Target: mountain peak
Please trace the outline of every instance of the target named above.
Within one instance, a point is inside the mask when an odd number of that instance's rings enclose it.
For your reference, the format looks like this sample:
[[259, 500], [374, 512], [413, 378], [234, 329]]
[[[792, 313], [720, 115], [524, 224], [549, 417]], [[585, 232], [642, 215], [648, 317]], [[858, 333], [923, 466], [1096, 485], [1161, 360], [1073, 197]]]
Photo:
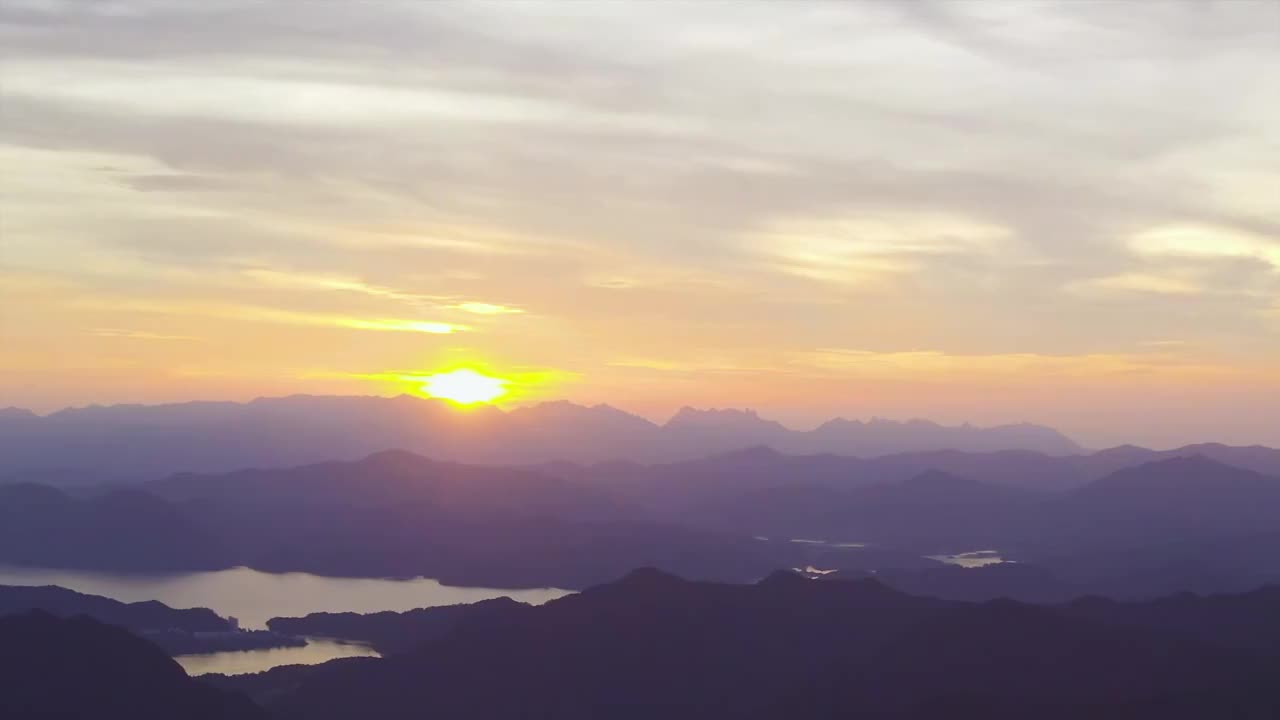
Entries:
[[654, 426], [650, 421], [607, 404], [601, 403], [591, 406], [582, 405], [566, 400], [554, 400], [516, 408], [508, 414], [514, 418], [563, 420], [567, 419], [606, 420], [612, 423], [625, 423], [637, 426]]
[[618, 580], [611, 584], [615, 586], [620, 586], [629, 588], [658, 587], [667, 587], [686, 584], [688, 581], [680, 577], [653, 567], [641, 567], [631, 571]]
[[810, 579], [797, 572], [789, 570], [776, 570], [761, 580], [757, 584], [758, 587], [774, 588], [784, 588], [804, 586], [811, 582]]
[[1199, 454], [1175, 456], [1121, 469], [1080, 489], [1079, 493], [1086, 496], [1119, 493], [1168, 498], [1168, 492], [1218, 493], [1228, 488], [1269, 488], [1280, 494], [1280, 480], [1251, 470], [1227, 464]]
[[421, 455], [402, 449], [389, 449], [370, 454], [358, 462], [362, 464], [383, 467], [404, 467], [417, 468], [431, 465], [435, 461]]
[[785, 431], [784, 427], [779, 423], [761, 418], [753, 409], [707, 409], [703, 410], [684, 406], [663, 426], [668, 429], [714, 429], [736, 431], [758, 430]]
[[717, 408], [700, 409], [689, 406], [682, 406], [673, 417], [672, 421], [683, 419], [697, 419], [709, 417], [737, 417], [758, 418], [758, 414], [753, 409]]
[[562, 413], [560, 414], [587, 412], [592, 408], [562, 399], [560, 400], [549, 400], [530, 405], [523, 406], [515, 409], [513, 413], [529, 412], [548, 413]]

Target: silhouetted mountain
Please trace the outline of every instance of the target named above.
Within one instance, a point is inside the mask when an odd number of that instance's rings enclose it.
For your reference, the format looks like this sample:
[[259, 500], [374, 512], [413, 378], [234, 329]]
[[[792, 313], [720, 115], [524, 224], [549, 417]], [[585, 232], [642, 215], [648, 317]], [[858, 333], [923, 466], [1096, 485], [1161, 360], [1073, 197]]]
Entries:
[[304, 678], [311, 682], [323, 683], [326, 676], [357, 666], [379, 662], [378, 657], [362, 657], [341, 658], [314, 665], [292, 665], [278, 666], [261, 672], [231, 675], [219, 674], [206, 674], [198, 676], [201, 682], [214, 687], [233, 692], [245, 694], [264, 707], [297, 689]]
[[1258, 446], [1231, 446], [1215, 443], [1201, 443], [1169, 450], [1157, 451], [1130, 445], [1102, 450], [1087, 456], [1076, 458], [1076, 462], [1090, 478], [1100, 478], [1125, 468], [1158, 461], [1176, 458], [1203, 457], [1228, 465], [1280, 478], [1280, 449]]
[[[929, 696], [982, 698], [990, 706], [1022, 705], [1027, 717], [1041, 717], [1039, 710], [1077, 709], [1073, 717], [1096, 717], [1084, 709], [1092, 707], [1104, 717], [1203, 717], [1204, 708], [1239, 703], [1260, 717], [1280, 707], [1280, 697], [1264, 678], [1278, 666], [1274, 656], [1261, 663], [1248, 654], [1187, 642], [1178, 637], [1119, 626], [1091, 623], [1054, 609], [998, 600], [941, 613], [907, 630], [877, 656], [874, 675], [887, 681], [909, 677], [913, 682], [900, 689], [906, 694], [923, 693]], [[1114, 710], [1129, 705], [1165, 704], [1185, 694], [1214, 696], [1213, 702], [1203, 702], [1192, 712], [1166, 714], [1128, 714]]]
[[27, 409], [14, 407], [0, 408], [0, 430], [8, 431], [22, 429], [33, 426], [40, 422], [40, 416]]
[[[587, 407], [564, 401], [556, 401], [513, 409], [506, 414], [491, 440], [494, 444], [492, 457], [508, 457], [512, 450], [531, 460], [542, 459], [548, 460], [585, 458], [607, 460], [645, 456], [651, 451], [649, 446], [659, 431], [659, 426], [645, 419], [604, 404]], [[462, 457], [477, 462], [492, 462], [484, 459], [484, 454], [472, 451]]]
[[1280, 479], [1227, 465], [1199, 456], [1167, 459], [1121, 470], [1077, 490], [1056, 503], [1056, 520], [1064, 523], [1067, 533], [1079, 529], [1101, 543], [1117, 540], [1187, 540], [1214, 534], [1280, 531]]
[[[843, 489], [901, 481], [934, 470], [995, 484], [1044, 492], [1064, 491], [1081, 487], [1123, 468], [1171, 458], [1198, 456], [1197, 448], [1212, 448], [1212, 457], [1221, 463], [1280, 476], [1280, 449], [1198, 445], [1170, 451], [1154, 451], [1133, 447], [1109, 450], [1090, 455], [1054, 456], [1028, 451], [965, 452], [952, 450], [904, 453], [864, 458], [830, 454], [790, 455], [761, 444], [757, 446], [688, 461], [651, 465], [631, 463], [604, 463], [586, 466], [560, 462], [539, 466], [547, 472], [577, 479], [586, 479], [626, 489], [639, 498], [647, 493], [669, 505], [672, 497], [700, 499], [727, 491], [743, 491], [794, 485], [817, 485]], [[1274, 455], [1276, 473], [1265, 470]]]
[[755, 435], [761, 436], [763, 442], [771, 437], [783, 435], [789, 431], [779, 423], [760, 418], [754, 410], [719, 409], [699, 410], [685, 405], [663, 426], [670, 431], [702, 431], [724, 433], [733, 433], [746, 436]]
[[946, 427], [922, 421], [830, 424], [812, 432], [794, 431], [745, 411], [684, 409], [663, 426], [605, 405], [585, 407], [561, 401], [504, 412], [490, 406], [462, 410], [442, 401], [401, 396], [395, 398], [294, 396], [259, 399], [245, 404], [203, 402], [154, 406], [124, 405], [68, 409], [41, 417], [14, 411], [0, 419], [0, 477], [54, 468], [67, 472], [83, 471], [105, 477], [132, 476], [148, 480], [178, 472], [224, 472], [250, 467], [274, 467], [359, 458], [377, 451], [399, 448], [449, 460], [503, 464], [527, 464], [562, 459], [584, 462], [619, 460], [671, 462], [765, 444], [787, 452], [831, 452], [852, 455], [881, 455], [895, 452], [949, 448], [980, 451], [1018, 448], [1058, 454], [1079, 453], [1079, 447], [1053, 429], [1022, 425], [994, 428]]
[[1079, 466], [1079, 461], [1089, 456], [1053, 456], [1031, 451], [1013, 450], [986, 452], [964, 452], [953, 450], [905, 453], [873, 458], [868, 461], [878, 475], [886, 481], [911, 477], [932, 469], [995, 484], [1040, 491], [1060, 491], [1080, 486], [1095, 478]]
[[643, 465], [619, 463], [599, 464], [582, 470], [578, 475], [581, 481], [606, 488], [627, 500], [655, 510], [670, 512], [694, 506], [711, 499], [753, 491], [800, 484], [840, 487], [867, 483], [859, 474], [866, 460], [836, 456], [790, 456], [765, 446], [755, 446], [686, 462], [655, 465]]
[[840, 571], [823, 575], [817, 579], [828, 581], [850, 578], [873, 577], [894, 588], [915, 595], [976, 602], [1007, 598], [1033, 603], [1062, 603], [1086, 596], [1115, 598], [1130, 601], [1146, 601], [1179, 593], [1247, 593], [1270, 583], [1280, 583], [1280, 571], [1273, 562], [1280, 549], [1280, 535], [1268, 537], [1247, 536], [1247, 541], [1235, 538], [1202, 544], [1145, 547], [1137, 550], [1105, 551], [1025, 562], [1004, 562], [976, 567], [937, 564], [918, 566], [886, 561], [855, 566], [856, 554], [841, 560], [834, 553], [817, 562], [824, 568], [838, 567]]
[[875, 581], [816, 582], [779, 572], [752, 586], [691, 583], [658, 571], [642, 569], [614, 583], [535, 607], [522, 606], [463, 624], [405, 654], [330, 670], [279, 693], [270, 705], [284, 718], [376, 717], [382, 720], [417, 717], [428, 707], [434, 716], [494, 720], [500, 718], [761, 718], [1020, 718], [1024, 717], [1189, 720], [1229, 707], [1233, 717], [1264, 718], [1280, 709], [1280, 695], [1273, 687], [1278, 658], [1185, 639], [1179, 635], [1085, 618], [1062, 609], [1032, 607], [1008, 601], [969, 605], [906, 596]]
[[251, 720], [268, 718], [267, 714], [242, 695], [219, 690], [188, 677], [181, 667], [159, 648], [121, 628], [103, 624], [86, 617], [63, 619], [39, 611], [25, 614], [0, 617], [0, 717], [27, 720], [62, 720], [100, 718], [107, 720]]
[[407, 651], [425, 642], [442, 636], [460, 622], [481, 620], [491, 614], [512, 612], [522, 604], [505, 597], [473, 603], [417, 609], [405, 612], [383, 612], [367, 614], [345, 613], [313, 613], [301, 618], [276, 617], [266, 623], [271, 630], [288, 635], [318, 636], [367, 643], [384, 656]]
[[[841, 491], [904, 482], [926, 473], [941, 472], [990, 482], [996, 485], [1041, 489], [1042, 474], [1009, 470], [1006, 455], [1014, 455], [1016, 467], [1022, 467], [1023, 454], [1003, 453], [989, 455], [952, 452], [893, 455], [876, 458], [861, 458], [827, 454], [819, 455], [790, 455], [762, 445], [685, 462], [653, 465], [615, 463], [567, 467], [563, 464], [542, 467], [547, 471], [612, 490], [620, 496], [649, 507], [671, 510], [685, 509], [747, 493], [765, 490], [816, 488]], [[1055, 463], [1059, 459], [1027, 452], [1029, 457]], [[962, 472], [956, 467], [977, 470], [979, 474]]]
[[1096, 596], [1079, 598], [1066, 607], [1065, 611], [1074, 616], [1115, 625], [1136, 627], [1194, 638], [1201, 642], [1224, 647], [1280, 653], [1280, 586], [1272, 585], [1241, 594], [1222, 594], [1202, 596], [1186, 592], [1145, 602], [1126, 603]]
[[178, 476], [149, 485], [150, 490], [199, 510], [203, 526], [236, 529], [225, 541], [233, 545], [236, 561], [258, 568], [355, 575], [424, 575], [460, 584], [512, 587], [582, 587], [640, 564], [659, 564], [703, 577], [750, 580], [787, 557], [786, 553], [769, 551], [750, 539], [654, 522], [621, 507], [599, 490], [547, 475], [516, 469], [439, 463], [401, 451], [380, 453], [355, 463], [333, 463], [282, 470], [243, 471], [223, 476]]
[[[1045, 565], [1045, 559], [1105, 550], [1128, 550], [1257, 533], [1280, 532], [1280, 480], [1203, 458], [1178, 456], [1120, 471], [1065, 493], [1034, 492], [932, 469], [908, 476], [926, 461], [921, 458], [975, 467], [1008, 456], [937, 453], [864, 459], [829, 456], [787, 456], [765, 448], [683, 463], [627, 469], [616, 474], [587, 469], [585, 476], [631, 499], [688, 524], [755, 535], [879, 543], [929, 554], [994, 547], [1029, 555]], [[1022, 465], [1027, 456], [1012, 453], [1014, 464]]]
[[529, 515], [554, 514], [570, 517], [594, 517], [603, 520], [619, 519], [623, 511], [604, 494], [555, 476], [517, 469], [439, 462], [404, 451], [383, 451], [354, 462], [333, 462], [282, 469], [243, 470], [224, 475], [181, 474], [147, 484], [147, 490], [163, 498], [177, 502], [194, 501], [223, 505], [250, 504], [255, 506], [288, 505], [341, 505], [356, 511], [405, 503], [433, 513], [462, 514], [479, 512]]
[[29, 587], [23, 586], [0, 586], [0, 615], [18, 614], [38, 610], [60, 617], [88, 616], [101, 622], [123, 627], [157, 645], [171, 655], [296, 646], [306, 645], [301, 638], [271, 632], [239, 630], [236, 624], [206, 608], [175, 609], [156, 601], [125, 603], [108, 598], [80, 593], [56, 586]]
[[86, 615], [104, 623], [121, 626], [136, 631], [150, 631], [173, 629], [194, 632], [223, 632], [235, 629], [231, 623], [207, 608], [176, 609], [156, 601], [125, 603], [113, 599], [81, 593], [57, 586], [0, 586], [0, 616], [23, 613], [36, 609], [61, 617]]
[[[928, 567], [885, 567], [875, 570], [873, 577], [893, 588], [909, 594], [955, 601], [982, 602], [1004, 598], [1031, 603], [1054, 603], [1067, 601], [1084, 594], [1087, 590], [1064, 582], [1049, 569], [1024, 563], [1004, 562], [983, 566], [969, 568], [940, 564]], [[871, 576], [867, 572], [841, 571], [818, 578], [823, 581], [839, 581], [844, 579]]]
[[1045, 492], [1078, 487], [1092, 480], [1067, 457], [1055, 457], [1029, 452], [967, 453], [956, 451], [899, 454], [873, 458], [861, 458], [829, 454], [811, 455], [790, 455], [762, 445], [684, 462], [651, 465], [612, 463], [585, 466], [562, 463], [536, 466], [542, 471], [609, 489], [621, 497], [648, 507], [670, 511], [686, 509], [748, 493], [781, 488], [816, 488], [840, 491], [901, 482], [934, 471], [975, 479], [995, 485]]
[[1053, 429], [1026, 423], [985, 428], [968, 425], [944, 426], [930, 421], [917, 419], [902, 423], [876, 418], [866, 422], [838, 418], [825, 423], [810, 433], [794, 435], [781, 449], [797, 453], [837, 452], [843, 454], [868, 457], [892, 454], [949, 449], [973, 452], [988, 452], [1017, 449], [1041, 452], [1053, 455], [1068, 455], [1082, 452], [1081, 448]]
[[796, 548], [760, 543], [747, 536], [683, 527], [669, 521], [650, 519], [616, 503], [599, 490], [526, 470], [440, 463], [400, 451], [380, 453], [355, 463], [332, 463], [281, 470], [242, 471], [222, 476], [180, 475], [139, 488], [79, 500], [51, 488], [0, 486], [0, 552], [0, 561], [37, 565], [107, 569], [156, 570], [222, 568], [243, 565], [266, 571], [307, 571], [321, 574], [372, 577], [425, 575], [451, 584], [504, 587], [585, 587], [639, 565], [658, 565], [708, 579], [752, 580], [774, 567], [795, 565], [802, 557]]
[[118, 570], [149, 570], [202, 569], [224, 567], [227, 556], [214, 534], [199, 530], [193, 516], [153, 495], [136, 489], [118, 490], [94, 497], [78, 499], [50, 487], [19, 484], [0, 486], [0, 561], [14, 564]]
[[1062, 523], [1058, 517], [1043, 517], [1040, 524], [1045, 534], [1054, 535], [1042, 541], [1048, 548], [1034, 549], [1028, 544], [1024, 557], [1033, 563], [1052, 569], [1055, 576], [1077, 589], [1077, 594], [1092, 594], [1115, 598], [1148, 599], [1181, 592], [1214, 593], [1240, 593], [1268, 584], [1280, 584], [1280, 570], [1274, 559], [1280, 556], [1280, 531], [1257, 533], [1223, 533], [1213, 536], [1185, 538], [1178, 531], [1152, 532], [1147, 529], [1133, 530], [1124, 526], [1124, 517], [1099, 519], [1101, 541], [1088, 534], [1073, 535], [1086, 521], [1078, 515], [1071, 523]]
[[[246, 565], [257, 569], [357, 576], [431, 576], [448, 583], [505, 587], [585, 587], [638, 565], [662, 566], [699, 579], [749, 581], [778, 566], [855, 570], [922, 568], [921, 556], [990, 548], [1051, 571], [1063, 586], [1124, 597], [1147, 597], [1180, 590], [1235, 591], [1275, 581], [1273, 563], [1243, 538], [1280, 532], [1280, 480], [1197, 458], [1178, 458], [1130, 468], [1068, 493], [1038, 493], [937, 470], [916, 471], [926, 458], [976, 466], [1008, 455], [931, 454], [864, 459], [828, 455], [792, 456], [762, 446], [688, 462], [648, 466], [625, 462], [583, 466], [555, 463], [536, 470], [437, 462], [402, 451], [381, 452], [359, 461], [213, 475], [183, 474], [127, 490], [77, 497], [49, 488], [21, 484], [0, 486], [0, 562], [116, 570], [190, 570]], [[789, 538], [832, 540], [832, 546], [797, 546]], [[1217, 555], [1208, 549], [1220, 542], [1236, 543]], [[852, 541], [876, 546], [862, 549], [839, 547]]]
[[798, 485], [732, 493], [705, 501], [682, 516], [688, 521], [701, 525], [770, 536], [826, 538], [841, 541], [920, 545], [927, 548], [940, 546], [985, 547], [1006, 537], [1005, 530], [1016, 517], [1035, 507], [1042, 496], [1015, 489], [986, 483], [933, 470], [899, 481], [843, 490], [817, 485]]
[[795, 437], [804, 434], [791, 431], [778, 423], [760, 418], [754, 411], [727, 409], [700, 410], [685, 406], [663, 425], [657, 442], [664, 452], [655, 459], [697, 458], [708, 454], [755, 446], [782, 448], [788, 447]]

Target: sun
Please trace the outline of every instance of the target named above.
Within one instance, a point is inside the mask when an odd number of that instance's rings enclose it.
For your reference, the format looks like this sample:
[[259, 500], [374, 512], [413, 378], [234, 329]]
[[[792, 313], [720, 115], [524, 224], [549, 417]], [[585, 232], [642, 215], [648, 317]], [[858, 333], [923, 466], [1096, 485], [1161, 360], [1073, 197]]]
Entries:
[[506, 393], [507, 380], [488, 376], [469, 369], [461, 369], [427, 376], [422, 389], [430, 396], [449, 400], [462, 405], [491, 402]]

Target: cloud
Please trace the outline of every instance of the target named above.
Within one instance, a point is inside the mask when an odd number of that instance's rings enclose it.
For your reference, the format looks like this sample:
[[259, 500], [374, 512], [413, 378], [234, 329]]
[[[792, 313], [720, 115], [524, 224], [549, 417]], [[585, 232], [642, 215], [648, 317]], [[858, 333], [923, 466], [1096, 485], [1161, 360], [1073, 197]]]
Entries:
[[469, 329], [465, 326], [441, 322], [388, 319], [372, 319], [336, 317], [321, 321], [316, 324], [331, 324], [341, 327], [369, 330], [397, 332], [417, 332], [433, 334], [449, 334]]
[[126, 176], [121, 179], [130, 186], [138, 190], [146, 192], [193, 192], [226, 189], [226, 181], [212, 177], [193, 174], [171, 173], [157, 173], [155, 174], [138, 174]]
[[426, 121], [555, 126], [578, 125], [607, 128], [651, 128], [658, 131], [679, 129], [671, 120], [563, 105], [547, 98], [521, 97], [435, 87], [382, 85], [301, 78], [280, 78], [180, 66], [173, 68], [123, 61], [90, 61], [60, 62], [11, 60], [6, 67], [6, 93], [18, 98], [33, 98], [65, 103], [88, 110], [182, 119], [191, 117], [289, 127], [351, 128], [359, 126], [401, 131]]
[[285, 272], [262, 268], [242, 270], [243, 275], [255, 281], [269, 286], [294, 289], [350, 292], [407, 303], [416, 306], [458, 311], [478, 315], [496, 315], [521, 314], [525, 310], [513, 306], [477, 301], [461, 300], [453, 296], [418, 294], [369, 283], [357, 278], [346, 276]]
[[1194, 295], [1203, 291], [1203, 287], [1190, 278], [1142, 273], [1125, 273], [1079, 282], [1069, 288], [1077, 293], [1090, 294], [1101, 292], [1128, 292], [1151, 293], [1161, 295]]
[[784, 271], [820, 280], [855, 283], [875, 281], [883, 276], [914, 271], [936, 260], [946, 261], [953, 256], [994, 255], [1011, 237], [1008, 229], [961, 217], [921, 213], [880, 213], [831, 218], [783, 220], [757, 234], [754, 242], [764, 260]]
[[[864, 367], [956, 369], [1015, 366], [1042, 373], [1156, 362], [1129, 352], [1149, 339], [1184, 338], [1186, 362], [1231, 368], [1280, 353], [1273, 306], [1280, 287], [1274, 202], [1280, 101], [1263, 70], [1280, 63], [1280, 8], [1274, 3], [816, 3], [801, 12], [786, 4], [557, 3], [164, 3], [119, 0], [109, 3], [12, 3], [0, 5], [1, 162], [24, 170], [6, 175], [0, 199], [6, 273], [47, 279], [51, 290], [23, 289], [22, 313], [2, 306], [4, 341], [53, 367], [71, 337], [106, 360], [121, 344], [84, 330], [131, 326], [97, 301], [120, 297], [194, 318], [365, 331], [347, 350], [365, 367], [408, 367], [422, 361], [413, 334], [470, 329], [464, 347], [497, 359], [566, 365], [629, 392], [610, 362], [631, 358], [655, 368], [743, 367], [762, 375], [745, 393], [803, 394], [787, 384], [814, 366], [787, 362], [826, 345], [863, 347], [888, 356], [856, 360]], [[331, 349], [329, 337], [310, 332], [288, 346], [247, 350], [236, 362], [298, 366]], [[152, 343], [155, 363], [214, 364], [192, 345]], [[930, 348], [944, 358], [911, 357], [914, 348]], [[441, 332], [442, 352], [459, 342]]]
[[1263, 234], [1235, 228], [1201, 224], [1168, 224], [1145, 229], [1127, 236], [1126, 243], [1130, 265], [1136, 269], [1070, 282], [1065, 289], [1075, 294], [1088, 297], [1105, 295], [1138, 294], [1187, 298], [1199, 296], [1235, 297], [1240, 299], [1242, 310], [1257, 299], [1280, 292], [1280, 235], [1273, 238]]
[[1035, 353], [1011, 353], [960, 355], [940, 351], [878, 352], [852, 349], [828, 348], [796, 355], [794, 359], [798, 365], [855, 376], [893, 378], [947, 378], [951, 380], [981, 378], [1040, 383], [1053, 382], [1054, 378], [1153, 378], [1229, 377], [1234, 369], [1228, 365], [1207, 363], [1184, 357], [1169, 351], [1170, 346], [1164, 346], [1165, 352], [1129, 353], [1092, 353], [1073, 355], [1051, 355]]
[[123, 300], [115, 301], [98, 298], [83, 298], [72, 304], [83, 309], [110, 310], [123, 313], [148, 313], [192, 317], [202, 317], [236, 321], [272, 323], [301, 326], [327, 327], [386, 332], [408, 332], [445, 335], [470, 330], [468, 326], [445, 322], [398, 318], [356, 317], [337, 314], [298, 311], [278, 308], [248, 305], [194, 302], [167, 303], [143, 300]]
[[1280, 233], [1269, 237], [1260, 234], [1228, 228], [1189, 224], [1173, 224], [1145, 230], [1135, 235], [1130, 241], [1130, 246], [1135, 253], [1147, 256], [1183, 258], [1195, 260], [1234, 259], [1247, 259], [1259, 261], [1270, 265], [1273, 270], [1280, 271]]
[[448, 306], [449, 308], [480, 315], [488, 315], [519, 314], [524, 312], [522, 309], [503, 305], [481, 302], [470, 301], [453, 304]]
[[158, 333], [154, 332], [113, 328], [95, 328], [90, 333], [95, 336], [102, 337], [165, 341], [193, 341], [199, 339], [194, 336]]
[[356, 278], [338, 275], [309, 274], [278, 271], [264, 268], [252, 268], [241, 271], [243, 275], [259, 283], [276, 287], [310, 290], [345, 291], [416, 304], [434, 303], [438, 298], [401, 291], [368, 283]]
[[665, 373], [674, 373], [695, 374], [700, 373], [723, 374], [779, 373], [784, 370], [776, 365], [737, 362], [723, 358], [719, 359], [677, 359], [634, 357], [625, 357], [608, 361], [608, 365], [613, 367], [654, 371]]

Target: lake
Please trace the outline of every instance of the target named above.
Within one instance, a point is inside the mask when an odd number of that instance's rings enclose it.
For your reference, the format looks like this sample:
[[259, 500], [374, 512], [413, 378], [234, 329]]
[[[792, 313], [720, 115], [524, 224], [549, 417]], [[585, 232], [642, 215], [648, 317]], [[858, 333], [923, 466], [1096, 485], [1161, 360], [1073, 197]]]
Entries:
[[261, 672], [278, 666], [319, 664], [334, 659], [350, 657], [378, 657], [379, 653], [364, 644], [321, 638], [308, 638], [306, 647], [273, 648], [178, 656], [174, 658], [190, 675], [195, 676], [212, 673], [231, 675]]
[[208, 607], [223, 616], [237, 617], [244, 629], [265, 629], [267, 619], [279, 616], [301, 616], [315, 612], [354, 612], [403, 611], [417, 608], [475, 602], [504, 595], [524, 603], [539, 604], [568, 594], [572, 591], [550, 588], [519, 590], [446, 586], [430, 578], [396, 579], [343, 578], [318, 576], [305, 573], [265, 573], [243, 567], [217, 571], [147, 575], [124, 574], [0, 565], [0, 585], [56, 585], [87, 594], [103, 596], [126, 602], [157, 600], [174, 608]]
[[975, 568], [1004, 563], [1011, 562], [1003, 558], [997, 550], [983, 550], [949, 555], [932, 555], [927, 557], [944, 563], [966, 568]]
[[[417, 608], [477, 602], [485, 599], [506, 596], [525, 603], [540, 604], [572, 592], [553, 588], [517, 590], [446, 586], [430, 578], [396, 579], [340, 578], [298, 573], [265, 573], [243, 567], [217, 571], [141, 575], [0, 565], [0, 585], [56, 585], [87, 594], [107, 597], [126, 602], [157, 600], [174, 608], [208, 607], [224, 617], [236, 617], [244, 629], [263, 629], [270, 617], [301, 616], [315, 612], [355, 612], [404, 611]], [[313, 664], [334, 658], [377, 654], [367, 647], [311, 638], [307, 647], [229, 652], [177, 658], [191, 674], [214, 672], [240, 673], [261, 671], [281, 664]]]

